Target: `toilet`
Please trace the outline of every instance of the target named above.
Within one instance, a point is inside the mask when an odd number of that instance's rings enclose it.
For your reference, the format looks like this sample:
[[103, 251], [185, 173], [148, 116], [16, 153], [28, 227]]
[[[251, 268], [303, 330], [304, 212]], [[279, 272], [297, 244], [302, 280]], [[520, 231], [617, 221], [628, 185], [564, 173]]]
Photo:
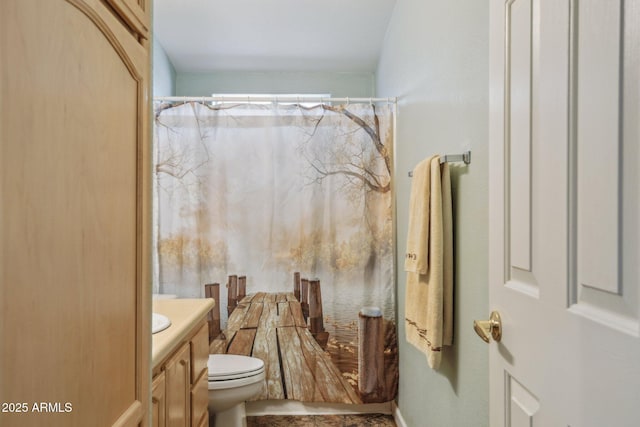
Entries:
[[259, 395], [265, 386], [265, 375], [264, 362], [260, 359], [246, 356], [227, 354], [211, 354], [208, 360], [208, 389], [209, 399], [208, 403], [210, 418], [210, 426], [239, 427], [246, 425], [243, 416], [242, 403]]

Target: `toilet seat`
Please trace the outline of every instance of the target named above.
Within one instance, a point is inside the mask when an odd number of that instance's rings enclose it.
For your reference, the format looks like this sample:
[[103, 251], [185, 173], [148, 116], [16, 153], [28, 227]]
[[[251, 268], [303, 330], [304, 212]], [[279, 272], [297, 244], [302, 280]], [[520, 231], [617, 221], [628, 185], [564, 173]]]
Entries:
[[263, 381], [265, 377], [264, 371], [263, 371], [255, 375], [248, 377], [230, 380], [226, 380], [218, 381], [209, 379], [208, 384], [208, 390], [219, 390], [237, 388], [253, 384], [259, 382]]
[[209, 355], [208, 364], [208, 389], [212, 390], [239, 387], [264, 380], [264, 362], [260, 359], [246, 356], [223, 354], [217, 354], [215, 355]]

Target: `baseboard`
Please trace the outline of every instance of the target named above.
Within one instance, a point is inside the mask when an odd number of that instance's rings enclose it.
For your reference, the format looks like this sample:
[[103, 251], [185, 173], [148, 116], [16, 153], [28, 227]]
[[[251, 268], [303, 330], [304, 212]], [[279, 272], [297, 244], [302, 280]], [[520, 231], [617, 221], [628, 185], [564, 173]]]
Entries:
[[408, 427], [395, 401], [391, 402], [392, 413], [397, 427]]
[[378, 413], [390, 415], [393, 414], [392, 407], [392, 402], [366, 404], [358, 404], [311, 403], [288, 400], [260, 400], [262, 401], [246, 402], [245, 404], [246, 416], [253, 416], [276, 415], [328, 415], [357, 414]]

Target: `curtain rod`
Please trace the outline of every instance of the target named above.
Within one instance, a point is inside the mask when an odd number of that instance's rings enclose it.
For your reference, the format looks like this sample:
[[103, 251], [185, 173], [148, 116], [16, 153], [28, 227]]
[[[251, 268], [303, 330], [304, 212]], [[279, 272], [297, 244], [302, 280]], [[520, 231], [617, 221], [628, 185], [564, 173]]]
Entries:
[[172, 96], [162, 97], [154, 97], [153, 100], [163, 102], [219, 102], [280, 102], [317, 102], [322, 103], [327, 102], [356, 103], [374, 103], [383, 102], [397, 104], [397, 98], [352, 98], [348, 97], [344, 98], [319, 97], [315, 96], [250, 96], [227, 96], [219, 95], [211, 97]]

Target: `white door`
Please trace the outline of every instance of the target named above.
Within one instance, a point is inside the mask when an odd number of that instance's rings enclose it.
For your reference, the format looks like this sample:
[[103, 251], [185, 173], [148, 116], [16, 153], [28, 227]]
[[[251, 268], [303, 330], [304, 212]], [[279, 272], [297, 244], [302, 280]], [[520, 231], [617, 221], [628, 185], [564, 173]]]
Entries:
[[515, 426], [627, 427], [640, 425], [640, 174], [640, 65], [640, 0], [491, 0], [490, 148], [490, 308], [502, 314], [502, 342], [490, 342], [490, 427]]

